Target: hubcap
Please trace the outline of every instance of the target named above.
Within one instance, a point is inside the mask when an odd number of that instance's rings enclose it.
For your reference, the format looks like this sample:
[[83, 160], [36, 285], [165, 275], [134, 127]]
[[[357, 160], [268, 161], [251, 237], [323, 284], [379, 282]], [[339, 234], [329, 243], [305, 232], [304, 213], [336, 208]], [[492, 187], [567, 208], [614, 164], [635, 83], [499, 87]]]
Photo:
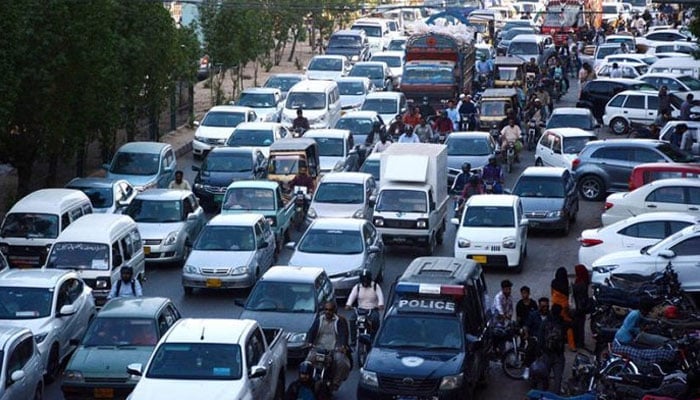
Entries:
[[625, 129], [626, 125], [623, 121], [616, 121], [613, 125], [613, 130], [617, 133], [623, 133]]
[[597, 197], [599, 192], [599, 188], [597, 183], [593, 181], [585, 181], [582, 186], [582, 190], [584, 194], [587, 198], [593, 198]]

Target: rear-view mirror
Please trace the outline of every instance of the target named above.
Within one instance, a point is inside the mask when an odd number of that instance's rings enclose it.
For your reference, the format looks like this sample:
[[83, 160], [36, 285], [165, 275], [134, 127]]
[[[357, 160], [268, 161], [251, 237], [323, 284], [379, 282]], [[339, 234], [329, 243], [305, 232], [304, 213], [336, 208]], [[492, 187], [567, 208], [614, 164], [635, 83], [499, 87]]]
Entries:
[[253, 366], [249, 375], [249, 378], [253, 379], [254, 378], [259, 378], [265, 376], [267, 373], [267, 369], [263, 366]]
[[63, 305], [59, 311], [60, 316], [68, 316], [72, 315], [76, 313], [76, 310], [75, 305], [71, 304], [65, 304], [67, 305]]
[[128, 374], [137, 376], [141, 376], [142, 374], [142, 364], [140, 363], [132, 363], [127, 366], [126, 370]]
[[459, 219], [457, 218], [451, 218], [450, 221], [450, 223], [455, 225], [459, 225]]

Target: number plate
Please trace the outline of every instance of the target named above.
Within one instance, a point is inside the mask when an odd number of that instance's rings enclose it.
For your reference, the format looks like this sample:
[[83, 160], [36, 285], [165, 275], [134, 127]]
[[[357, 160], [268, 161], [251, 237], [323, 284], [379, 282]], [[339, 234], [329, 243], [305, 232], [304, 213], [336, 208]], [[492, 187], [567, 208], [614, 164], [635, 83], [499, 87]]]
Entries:
[[222, 202], [223, 198], [223, 194], [217, 194], [219, 195], [214, 195], [214, 201], [219, 203]]
[[113, 398], [114, 396], [114, 389], [108, 388], [95, 388], [93, 393], [95, 398], [98, 399], [102, 399]]
[[487, 262], [487, 256], [481, 255], [474, 255], [476, 256], [472, 256], [472, 260], [473, 260], [478, 263], [482, 263], [483, 264]]
[[151, 249], [149, 246], [144, 246], [144, 254], [148, 255], [149, 253], [150, 255]]
[[219, 279], [207, 279], [206, 282], [206, 286], [209, 288], [217, 288], [221, 287], [221, 280]]

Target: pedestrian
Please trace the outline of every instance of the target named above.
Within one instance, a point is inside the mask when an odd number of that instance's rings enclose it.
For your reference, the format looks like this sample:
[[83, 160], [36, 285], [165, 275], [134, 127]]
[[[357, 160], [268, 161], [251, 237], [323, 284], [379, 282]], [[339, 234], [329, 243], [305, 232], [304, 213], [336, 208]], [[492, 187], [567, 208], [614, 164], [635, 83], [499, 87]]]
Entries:
[[658, 104], [657, 113], [658, 115], [671, 114], [670, 101], [670, 97], [668, 93], [668, 87], [664, 85], [660, 87], [658, 94]]
[[[527, 380], [530, 374], [529, 368], [536, 359], [542, 354], [541, 341], [543, 334], [542, 328], [549, 315], [550, 310], [549, 303], [549, 298], [545, 297], [538, 298], [537, 307], [531, 311], [526, 320], [524, 326], [524, 331], [528, 337], [524, 360], [526, 367], [522, 377]], [[545, 375], [547, 380], [548, 376]]]
[[190, 191], [192, 190], [189, 182], [183, 178], [184, 176], [183, 171], [179, 170], [174, 173], [176, 174], [175, 175], [174, 180], [169, 183], [169, 189], [189, 190]]
[[688, 126], [684, 123], [678, 123], [675, 128], [674, 131], [669, 140], [670, 144], [680, 149], [682, 144], [683, 137], [685, 136], [686, 131], [688, 131]]
[[[544, 322], [542, 328], [542, 350], [547, 360], [548, 370], [548, 375], [553, 374], [553, 379], [551, 391], [558, 395], [563, 393], [561, 386], [565, 364], [565, 359], [564, 352], [566, 340], [565, 330], [567, 329], [566, 323], [561, 316], [564, 311], [560, 305], [555, 303], [551, 306], [551, 310], [549, 316]], [[545, 390], [549, 390], [549, 382], [545, 382]]]
[[618, 62], [617, 64], [616, 62], [612, 64], [612, 68], [610, 72], [610, 78], [621, 78], [623, 77], [623, 73], [621, 68], [619, 68]]
[[[566, 269], [567, 268], [561, 267], [556, 270], [555, 277], [551, 283], [551, 298], [553, 306], [558, 305], [561, 311], [561, 317], [564, 322], [568, 324], [572, 322], [570, 311], [569, 296], [571, 292]], [[567, 329], [567, 340], [570, 350], [575, 351], [576, 348], [573, 331], [572, 329]]]
[[582, 264], [578, 264], [574, 267], [575, 273], [575, 280], [572, 286], [572, 292], [575, 308], [573, 319], [573, 327], [575, 344], [577, 349], [585, 348], [585, 325], [587, 316], [592, 310], [593, 306], [592, 301], [589, 295], [590, 275], [586, 267]]
[[520, 289], [521, 299], [517, 302], [515, 310], [516, 316], [516, 321], [519, 326], [524, 326], [526, 322], [528, 317], [532, 312], [537, 310], [537, 305], [534, 300], [530, 299], [530, 288], [527, 286], [522, 286]]
[[690, 112], [692, 105], [692, 104], [694, 97], [692, 93], [688, 93], [686, 97], [686, 100], [681, 104], [680, 111], [680, 120], [687, 121], [691, 120], [690, 119]]

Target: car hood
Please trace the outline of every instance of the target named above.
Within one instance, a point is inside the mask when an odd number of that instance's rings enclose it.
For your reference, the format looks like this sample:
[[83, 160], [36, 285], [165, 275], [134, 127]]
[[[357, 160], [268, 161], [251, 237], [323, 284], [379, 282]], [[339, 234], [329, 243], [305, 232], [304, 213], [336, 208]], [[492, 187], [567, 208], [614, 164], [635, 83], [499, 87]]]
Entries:
[[356, 269], [364, 265], [363, 261], [364, 257], [363, 253], [347, 255], [340, 254], [307, 253], [296, 250], [291, 257], [288, 263], [289, 266], [310, 267], [322, 267], [330, 277]]
[[311, 206], [317, 214], [317, 218], [351, 218], [356, 211], [364, 208], [363, 203], [351, 204], [321, 203], [313, 202]]
[[137, 223], [139, 231], [143, 239], [163, 239], [170, 233], [174, 231], [180, 231], [184, 229], [185, 224], [184, 222], [162, 223], [148, 223], [141, 222]]
[[342, 76], [342, 71], [330, 71], [308, 70], [307, 75], [308, 79], [317, 80], [334, 80]]
[[157, 181], [158, 174], [150, 175], [138, 175], [116, 174], [109, 171], [106, 175], [107, 178], [116, 180], [120, 180], [122, 179], [128, 181], [132, 185], [136, 187], [147, 186]]
[[264, 107], [266, 108], [251, 107], [255, 112], [257, 116], [259, 121], [266, 121], [266, 119], [270, 114], [274, 114], [279, 110], [275, 107]]
[[366, 96], [367, 95], [341, 95], [340, 98], [341, 106], [343, 109], [352, 108], [359, 108], [362, 104]]
[[492, 155], [488, 154], [487, 155], [467, 156], [463, 156], [459, 155], [455, 156], [449, 155], [447, 159], [448, 168], [453, 169], [460, 171], [464, 162], [470, 163], [472, 169], [478, 169], [484, 167], [488, 162], [488, 158]]
[[343, 160], [343, 157], [327, 156], [322, 156], [320, 157], [319, 158], [320, 166], [322, 171], [332, 171], [338, 162]]
[[564, 204], [564, 198], [550, 198], [528, 197], [520, 197], [523, 207], [524, 213], [533, 212], [556, 211], [563, 209]]
[[244, 310], [238, 318], [255, 320], [264, 328], [282, 328], [287, 333], [306, 333], [310, 328], [317, 314], [315, 313], [289, 313], [279, 312]]
[[214, 251], [192, 250], [186, 262], [187, 265], [191, 265], [196, 267], [219, 268], [228, 268], [243, 265], [249, 265], [254, 257], [255, 253], [254, 251]]
[[530, 62], [528, 61], [532, 58], [534, 58], [535, 60], [539, 60], [539, 54], [532, 54], [530, 55], [510, 55], [510, 56], [518, 58], [526, 62]]
[[[603, 256], [599, 258], [593, 263], [593, 267], [608, 265], [618, 265], [622, 264], [629, 265], [640, 263], [647, 263], [654, 257], [642, 253], [638, 250], [626, 250], [624, 251], [614, 252]], [[640, 264], [640, 271], [644, 269]]]
[[52, 318], [48, 317], [43, 318], [31, 319], [20, 319], [14, 320], [6, 319], [0, 320], [0, 323], [5, 326], [12, 326], [26, 328], [30, 329], [34, 335], [36, 335], [50, 331], [53, 328], [51, 322]]
[[382, 119], [384, 122], [387, 129], [388, 131], [389, 126], [394, 120], [397, 114], [398, 114], [398, 110], [396, 113], [386, 114], [379, 114]]
[[136, 363], [146, 364], [153, 351], [155, 346], [124, 346], [120, 347], [112, 346], [103, 346], [87, 347], [81, 346], [74, 354], [70, 361], [67, 369], [72, 370], [80, 371], [87, 376], [99, 376], [103, 377], [112, 376], [127, 376], [126, 370], [127, 364]]
[[228, 139], [232, 133], [235, 128], [231, 127], [219, 127], [201, 126], [195, 131], [195, 136], [199, 136], [208, 138], [223, 139]]
[[516, 228], [514, 227], [497, 228], [491, 227], [460, 227], [457, 234], [457, 238], [464, 238], [474, 242], [485, 243], [502, 242], [503, 238], [507, 236], [516, 236]]
[[132, 400], [147, 400], [161, 398], [166, 394], [169, 400], [189, 400], [196, 398], [204, 397], [208, 399], [220, 399], [229, 398], [234, 399], [243, 398], [243, 385], [242, 380], [228, 380], [224, 381], [214, 380], [187, 380], [165, 379], [149, 379], [145, 380], [142, 378], [129, 397]]
[[253, 179], [253, 175], [252, 171], [247, 171], [245, 172], [210, 172], [207, 174], [199, 174], [195, 180], [195, 183], [199, 183], [205, 185], [221, 187], [226, 187], [235, 181], [242, 180]]
[[405, 350], [373, 347], [368, 355], [364, 368], [371, 371], [380, 371], [384, 374], [392, 376], [412, 377], [424, 379], [436, 379], [444, 376], [457, 374], [461, 369], [464, 357], [463, 352], [430, 352], [413, 349]]
[[353, 61], [352, 56], [358, 55], [362, 52], [362, 48], [360, 47], [355, 48], [351, 47], [330, 47], [325, 50], [325, 55], [342, 55], [346, 56], [349, 60]]

